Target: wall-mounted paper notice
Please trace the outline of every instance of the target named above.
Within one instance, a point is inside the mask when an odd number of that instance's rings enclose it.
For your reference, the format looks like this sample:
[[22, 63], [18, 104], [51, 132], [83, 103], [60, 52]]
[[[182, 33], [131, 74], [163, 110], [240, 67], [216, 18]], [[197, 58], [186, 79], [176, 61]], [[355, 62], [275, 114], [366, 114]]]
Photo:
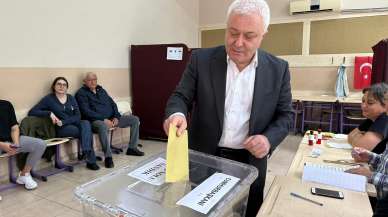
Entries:
[[192, 191], [185, 196], [177, 202], [177, 205], [182, 205], [190, 208], [204, 214], [207, 214], [213, 206], [217, 204], [225, 194], [226, 194], [236, 185], [239, 180], [239, 178], [224, 174], [220, 173], [215, 173], [199, 185]]
[[167, 47], [167, 60], [182, 60], [183, 58], [183, 47]]
[[146, 164], [139, 168], [127, 174], [130, 176], [140, 180], [147, 183], [154, 185], [162, 185], [165, 181], [166, 160], [162, 158], [157, 158], [157, 159], [151, 162]]

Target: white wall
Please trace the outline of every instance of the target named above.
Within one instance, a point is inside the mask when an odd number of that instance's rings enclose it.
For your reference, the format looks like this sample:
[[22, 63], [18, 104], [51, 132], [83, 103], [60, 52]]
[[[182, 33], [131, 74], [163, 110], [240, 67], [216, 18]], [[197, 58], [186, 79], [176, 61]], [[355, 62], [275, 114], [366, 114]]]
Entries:
[[[379, 14], [380, 13], [372, 13], [364, 14], [366, 13], [352, 14], [343, 14], [336, 12], [324, 12], [308, 14], [289, 15], [289, 0], [266, 0], [270, 8], [271, 12], [271, 23], [282, 23], [287, 22], [302, 21], [310, 19], [329, 19], [346, 17], [355, 16], [364, 16], [368, 15]], [[227, 9], [229, 5], [234, 0], [199, 0], [199, 24], [201, 29], [224, 28], [225, 26], [225, 20]], [[347, 7], [353, 3], [350, 3], [354, 1], [361, 2], [359, 1], [370, 2], [367, 0], [342, 0], [344, 5]], [[369, 4], [364, 2], [363, 6], [367, 6]], [[380, 1], [378, 0], [373, 0], [373, 2]], [[380, 0], [386, 2], [388, 0]]]
[[386, 0], [346, 0], [342, 0], [342, 9], [357, 9], [376, 8], [384, 8], [388, 7], [388, 1]]
[[[220, 27], [225, 25], [225, 20], [227, 9], [229, 5], [234, 0], [210, 0], [212, 1], [204, 0], [199, 0], [199, 8], [200, 13], [199, 18], [199, 25], [202, 27], [210, 27], [214, 26], [215, 27], [220, 26]], [[271, 21], [283, 20], [288, 19], [293, 19], [293, 17], [289, 16], [289, 0], [267, 0], [268, 5], [270, 6], [271, 14]]]
[[184, 43], [191, 47], [198, 47], [198, 30], [199, 10], [198, 1], [192, 0], [99, 0], [0, 0], [0, 67], [34, 67], [93, 68], [128, 68], [128, 45], [133, 44], [174, 43]]

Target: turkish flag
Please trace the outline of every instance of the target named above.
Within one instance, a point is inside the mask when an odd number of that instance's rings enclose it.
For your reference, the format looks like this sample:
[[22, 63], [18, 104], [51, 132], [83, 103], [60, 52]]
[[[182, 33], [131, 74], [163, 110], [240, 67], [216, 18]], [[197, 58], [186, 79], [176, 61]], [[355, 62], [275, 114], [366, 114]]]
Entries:
[[354, 81], [353, 85], [354, 89], [362, 89], [370, 86], [371, 82], [372, 65], [373, 57], [369, 56], [356, 56], [355, 58], [354, 71]]

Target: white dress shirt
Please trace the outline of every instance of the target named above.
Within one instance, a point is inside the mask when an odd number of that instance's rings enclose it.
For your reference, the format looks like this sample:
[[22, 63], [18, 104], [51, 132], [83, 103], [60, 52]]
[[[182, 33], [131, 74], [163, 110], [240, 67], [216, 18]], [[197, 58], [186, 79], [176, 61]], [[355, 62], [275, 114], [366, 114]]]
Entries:
[[226, 82], [225, 103], [223, 127], [222, 135], [218, 147], [225, 147], [235, 149], [242, 149], [244, 148], [243, 144], [244, 140], [248, 137], [250, 116], [251, 112], [254, 88], [256, 69], [258, 63], [257, 58], [257, 51], [250, 64], [247, 66], [240, 72], [234, 62], [227, 55], [227, 77]]

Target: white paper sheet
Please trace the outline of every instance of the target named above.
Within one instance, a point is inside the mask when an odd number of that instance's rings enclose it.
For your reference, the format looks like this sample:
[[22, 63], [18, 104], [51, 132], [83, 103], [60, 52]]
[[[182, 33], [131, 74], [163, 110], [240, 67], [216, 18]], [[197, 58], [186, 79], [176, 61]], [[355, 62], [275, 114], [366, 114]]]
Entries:
[[318, 148], [319, 147], [314, 147], [310, 153], [310, 157], [316, 158], [320, 156], [323, 152], [322, 149]]
[[349, 143], [345, 142], [344, 143], [332, 141], [329, 141], [326, 143], [328, 147], [332, 148], [343, 149], [351, 149], [353, 148]]
[[302, 176], [303, 181], [308, 181], [320, 183], [355, 191], [364, 192], [366, 191], [366, 182], [367, 180], [365, 176], [357, 175], [355, 174], [345, 173], [342, 168], [338, 168], [330, 166], [321, 165], [315, 164], [305, 164], [303, 172], [303, 178]]
[[147, 164], [146, 164], [139, 168], [127, 174], [130, 176], [140, 180], [147, 183], [154, 185], [162, 185], [165, 181], [166, 161], [166, 160], [162, 158], [158, 158], [153, 161]]
[[336, 139], [340, 139], [347, 140], [348, 135], [344, 134], [335, 134], [334, 137]]
[[190, 192], [177, 202], [177, 205], [182, 205], [190, 208], [204, 214], [207, 214], [213, 206], [217, 204], [223, 196], [227, 193], [236, 185], [239, 180], [240, 179], [229, 175], [219, 173], [215, 173], [195, 188], [194, 190]]

